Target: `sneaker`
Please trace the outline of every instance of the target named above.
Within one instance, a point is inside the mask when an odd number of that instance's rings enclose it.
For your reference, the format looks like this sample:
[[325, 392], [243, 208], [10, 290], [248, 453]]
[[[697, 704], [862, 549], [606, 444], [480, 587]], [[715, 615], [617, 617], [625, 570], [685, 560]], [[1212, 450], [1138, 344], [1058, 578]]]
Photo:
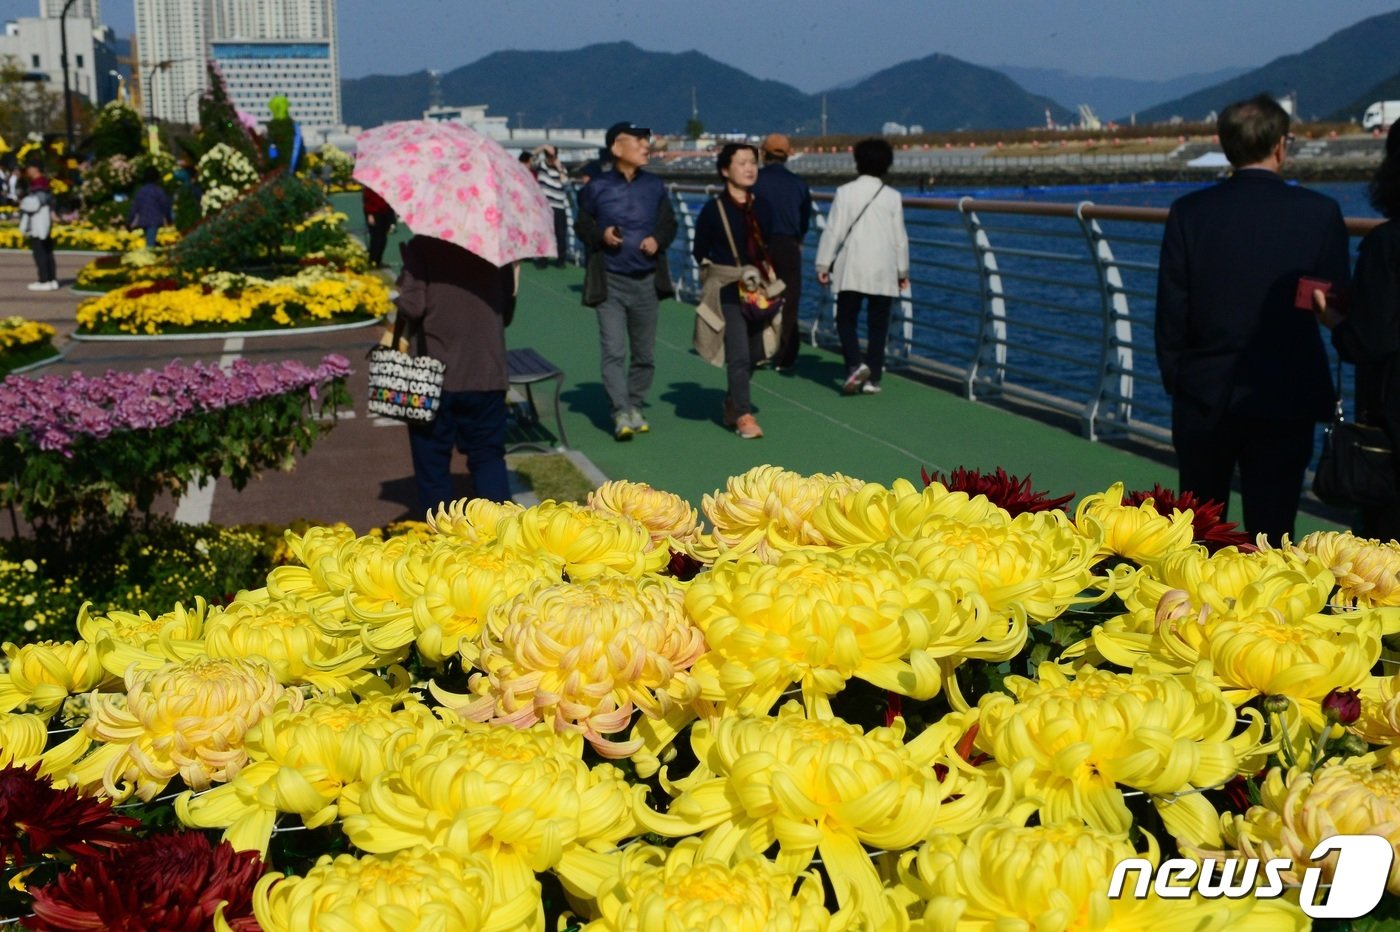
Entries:
[[742, 439], [757, 439], [764, 436], [763, 432], [752, 414], [745, 414], [738, 417], [735, 427], [736, 434]]
[[729, 397], [725, 396], [723, 403], [723, 423], [726, 428], [733, 429], [738, 424], [739, 416], [735, 410]]
[[37, 292], [49, 290], [46, 282], [35, 282], [29, 284], [26, 286], [28, 290]]
[[632, 409], [629, 413], [629, 424], [633, 431], [637, 433], [648, 433], [650, 428], [648, 423], [644, 418], [639, 409]]
[[614, 437], [616, 441], [630, 441], [633, 437], [634, 433], [629, 414], [625, 412], [616, 414], [614, 421]]
[[851, 371], [844, 383], [841, 390], [843, 395], [852, 395], [860, 392], [869, 379], [871, 374], [868, 366], [863, 363]]
[[862, 394], [879, 394], [882, 390], [881, 385], [877, 382], [866, 382], [861, 389]]

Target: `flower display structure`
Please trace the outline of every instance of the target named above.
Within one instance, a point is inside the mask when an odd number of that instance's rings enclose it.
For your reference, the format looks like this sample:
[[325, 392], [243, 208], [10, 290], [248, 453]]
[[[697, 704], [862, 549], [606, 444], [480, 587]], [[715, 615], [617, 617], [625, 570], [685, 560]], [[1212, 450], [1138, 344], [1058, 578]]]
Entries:
[[[73, 641], [38, 646], [19, 661], [24, 678], [0, 673], [0, 734], [69, 801], [53, 807], [55, 834], [91, 801], [114, 800], [147, 823], [178, 819], [188, 835], [110, 824], [98, 810], [75, 824], [101, 827], [99, 851], [58, 853], [74, 865], [23, 890], [35, 918], [81, 914], [77, 885], [105, 891], [121, 878], [113, 843], [171, 889], [133, 878], [113, 909], [229, 928], [399, 928], [415, 922], [485, 929], [1068, 929], [1160, 928], [1294, 930], [1310, 925], [1296, 894], [1210, 899], [1186, 889], [1109, 899], [1118, 861], [1284, 856], [1300, 861], [1332, 829], [1377, 833], [1399, 846], [1400, 682], [1384, 673], [1385, 546], [1344, 535], [1249, 551], [1222, 542], [1166, 489], [1135, 496], [1114, 485], [1066, 513], [1018, 477], [960, 475], [919, 488], [758, 467], [704, 500], [703, 519], [640, 483], [608, 483], [584, 506], [454, 503], [392, 540], [329, 526], [287, 536], [292, 562], [252, 581], [226, 608], [203, 601], [160, 614], [84, 613]], [[1395, 878], [1376, 918], [1400, 918]], [[701, 566], [688, 582], [673, 572], [677, 551]], [[196, 891], [210, 863], [221, 864], [226, 882]], [[1017, 515], [973, 487], [1027, 506]]]
[[109, 372], [101, 376], [11, 376], [0, 383], [0, 466], [8, 478], [0, 487], [0, 501], [20, 507], [28, 520], [66, 528], [85, 516], [149, 511], [158, 491], [180, 495], [196, 474], [212, 477], [225, 475], [240, 488], [262, 469], [288, 466], [330, 427], [317, 416], [347, 402], [344, 384], [350, 365], [343, 357], [329, 355], [315, 368], [294, 361], [259, 365], [240, 359], [227, 371], [215, 366], [173, 362], [161, 369], [138, 372]]

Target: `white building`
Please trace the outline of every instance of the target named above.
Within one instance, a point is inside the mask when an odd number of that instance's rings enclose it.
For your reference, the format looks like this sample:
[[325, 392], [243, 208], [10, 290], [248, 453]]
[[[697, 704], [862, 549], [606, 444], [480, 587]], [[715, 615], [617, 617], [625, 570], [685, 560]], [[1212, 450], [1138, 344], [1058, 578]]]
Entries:
[[[116, 97], [118, 82], [112, 73], [117, 67], [112, 31], [85, 18], [75, 18], [70, 14], [66, 21], [69, 89], [100, 106]], [[23, 18], [5, 23], [0, 40], [0, 57], [12, 57], [25, 72], [44, 75], [47, 89], [61, 95], [63, 89], [62, 38], [59, 19]]]
[[140, 60], [134, 67], [139, 82], [143, 115], [170, 122], [191, 123], [197, 114], [197, 97], [206, 90], [205, 66], [210, 38], [211, 0], [135, 0], [137, 40], [136, 46]]
[[190, 122], [197, 116], [197, 93], [206, 90], [205, 60], [217, 60], [236, 106], [258, 119], [267, 120], [267, 100], [282, 93], [292, 103], [292, 117], [311, 126], [334, 126], [340, 123], [340, 97], [336, 0], [136, 0], [138, 44], [144, 113], [169, 121]]
[[328, 130], [341, 124], [340, 88], [332, 42], [328, 40], [255, 40], [234, 39], [211, 41], [211, 56], [221, 71], [233, 106], [264, 123], [270, 118], [268, 102], [276, 96], [285, 96], [290, 104], [291, 116], [306, 129]]
[[[101, 23], [100, 6], [100, 0], [76, 0], [68, 13], [70, 19], [87, 19], [94, 23]], [[57, 19], [62, 13], [66, 0], [39, 0], [39, 17]]]

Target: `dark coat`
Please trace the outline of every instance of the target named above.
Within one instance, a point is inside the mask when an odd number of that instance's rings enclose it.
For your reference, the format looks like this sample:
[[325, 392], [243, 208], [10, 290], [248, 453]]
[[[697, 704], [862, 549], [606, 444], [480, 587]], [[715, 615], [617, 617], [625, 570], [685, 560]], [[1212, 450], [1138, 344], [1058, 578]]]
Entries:
[[1361, 242], [1354, 278], [1354, 297], [1347, 315], [1333, 330], [1332, 339], [1340, 357], [1356, 365], [1356, 395], [1358, 419], [1384, 428], [1396, 449], [1400, 449], [1400, 372], [1396, 372], [1400, 357], [1400, 224], [1392, 220], [1376, 228]]
[[1270, 420], [1328, 420], [1335, 401], [1324, 345], [1313, 312], [1294, 307], [1299, 277], [1323, 278], [1344, 291], [1349, 281], [1348, 238], [1339, 205], [1329, 197], [1289, 184], [1271, 171], [1252, 169], [1239, 172], [1217, 185], [1186, 195], [1173, 203], [1164, 233], [1159, 270], [1156, 319], [1156, 351], [1165, 389], [1172, 397], [1175, 424], [1211, 427], [1225, 414]]
[[128, 218], [128, 225], [133, 228], [158, 227], [173, 221], [171, 199], [161, 186], [154, 182], [146, 182], [135, 192]]
[[[606, 248], [603, 238], [603, 228], [587, 210], [581, 198], [574, 225], [574, 231], [586, 248], [588, 257], [584, 283], [582, 304], [595, 308], [607, 298], [605, 255]], [[658, 297], [674, 296], [674, 287], [670, 277], [666, 251], [674, 240], [678, 229], [669, 195], [660, 200], [656, 219], [652, 234], [659, 246], [655, 259], [655, 286]]]
[[408, 321], [412, 352], [421, 352], [446, 364], [443, 391], [506, 391], [509, 385], [504, 334], [507, 309], [515, 286], [512, 266], [500, 268], [456, 245], [419, 234], [400, 246], [403, 267], [397, 283], [399, 295], [395, 302], [400, 316]]

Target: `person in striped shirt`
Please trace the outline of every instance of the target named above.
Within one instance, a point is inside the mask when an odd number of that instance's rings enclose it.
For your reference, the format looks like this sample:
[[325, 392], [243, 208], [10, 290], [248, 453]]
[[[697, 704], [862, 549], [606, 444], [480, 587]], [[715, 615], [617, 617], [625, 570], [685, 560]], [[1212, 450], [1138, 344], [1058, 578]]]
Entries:
[[[533, 153], [533, 162], [537, 180], [553, 212], [557, 251], [556, 267], [564, 267], [567, 245], [567, 196], [565, 187], [569, 180], [567, 172], [559, 161], [557, 148], [546, 144], [536, 148]], [[543, 268], [548, 264], [548, 260], [536, 259], [536, 266]]]

